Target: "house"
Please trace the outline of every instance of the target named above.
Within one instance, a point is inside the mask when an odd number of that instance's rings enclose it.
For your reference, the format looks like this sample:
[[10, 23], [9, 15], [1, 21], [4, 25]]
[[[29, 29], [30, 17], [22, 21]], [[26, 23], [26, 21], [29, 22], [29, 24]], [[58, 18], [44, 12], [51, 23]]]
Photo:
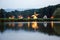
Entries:
[[9, 19], [14, 19], [16, 17], [14, 16], [10, 16]]
[[51, 16], [51, 19], [55, 18], [53, 17], [55, 16]]
[[47, 17], [48, 16], [44, 15], [43, 19], [47, 19]]
[[37, 14], [35, 11], [33, 16], [32, 14], [33, 19], [37, 19], [39, 17], [36, 17], [40, 14]]
[[19, 14], [18, 19], [23, 19], [23, 17], [24, 16], [20, 15]]
[[28, 16], [28, 19], [30, 19], [30, 16]]

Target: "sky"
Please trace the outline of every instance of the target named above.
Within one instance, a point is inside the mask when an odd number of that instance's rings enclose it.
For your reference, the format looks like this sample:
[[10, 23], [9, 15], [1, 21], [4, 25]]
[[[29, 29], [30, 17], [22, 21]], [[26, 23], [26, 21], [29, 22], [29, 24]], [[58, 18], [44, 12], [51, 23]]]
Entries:
[[18, 9], [16, 8], [23, 9], [31, 9], [34, 8], [32, 9], [36, 8], [34, 9], [38, 8], [42, 8], [47, 6], [52, 5], [60, 4], [60, 0], [0, 0], [0, 10], [1, 8], [6, 9]]

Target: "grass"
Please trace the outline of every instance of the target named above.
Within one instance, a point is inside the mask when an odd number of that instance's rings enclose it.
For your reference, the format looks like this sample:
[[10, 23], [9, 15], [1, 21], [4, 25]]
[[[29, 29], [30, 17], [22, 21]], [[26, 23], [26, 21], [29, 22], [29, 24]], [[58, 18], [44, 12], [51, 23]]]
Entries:
[[13, 20], [16, 21], [35, 21], [33, 20], [40, 21], [60, 21], [60, 18], [56, 18], [50, 19], [52, 18], [42, 19], [44, 18], [33, 19], [34, 18], [29, 19], [25, 18], [21, 19], [16, 18], [14, 19], [4, 18], [0, 18], [0, 20], [4, 20], [9, 21]]

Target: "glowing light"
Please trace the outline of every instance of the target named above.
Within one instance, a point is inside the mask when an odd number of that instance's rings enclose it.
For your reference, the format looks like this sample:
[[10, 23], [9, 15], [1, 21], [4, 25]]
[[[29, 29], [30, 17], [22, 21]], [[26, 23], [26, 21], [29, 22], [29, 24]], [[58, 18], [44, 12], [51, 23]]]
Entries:
[[51, 19], [55, 18], [53, 17], [55, 16], [51, 16]]
[[9, 17], [9, 19], [14, 19], [15, 17], [16, 16], [13, 16]]
[[28, 29], [30, 26], [30, 22], [28, 22]]
[[51, 26], [53, 29], [54, 24], [52, 20], [51, 22]]
[[23, 16], [21, 15], [18, 16], [19, 19], [23, 19]]
[[32, 15], [33, 19], [37, 19], [38, 18], [34, 15]]
[[34, 30], [38, 29], [38, 25], [37, 22], [32, 22], [32, 27]]
[[40, 14], [36, 14], [36, 13], [35, 11], [33, 16], [32, 14], [33, 19], [37, 19], [39, 17], [36, 17]]
[[11, 19], [11, 17], [8, 18]]
[[30, 19], [29, 15], [28, 18], [29, 19]]

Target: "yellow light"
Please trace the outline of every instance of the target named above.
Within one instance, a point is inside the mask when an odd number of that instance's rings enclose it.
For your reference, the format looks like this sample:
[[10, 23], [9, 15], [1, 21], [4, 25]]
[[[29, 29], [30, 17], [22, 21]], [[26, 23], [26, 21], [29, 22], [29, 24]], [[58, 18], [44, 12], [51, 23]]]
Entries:
[[33, 16], [32, 14], [33, 19], [37, 19], [39, 17], [36, 17], [40, 14], [36, 14], [36, 13], [35, 11]]
[[51, 26], [53, 29], [54, 24], [52, 20], [51, 22]]
[[32, 22], [32, 27], [34, 30], [38, 29], [38, 25], [37, 22]]
[[30, 22], [28, 22], [28, 29], [30, 26]]

